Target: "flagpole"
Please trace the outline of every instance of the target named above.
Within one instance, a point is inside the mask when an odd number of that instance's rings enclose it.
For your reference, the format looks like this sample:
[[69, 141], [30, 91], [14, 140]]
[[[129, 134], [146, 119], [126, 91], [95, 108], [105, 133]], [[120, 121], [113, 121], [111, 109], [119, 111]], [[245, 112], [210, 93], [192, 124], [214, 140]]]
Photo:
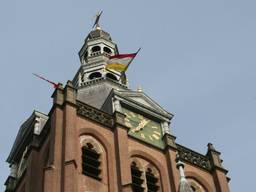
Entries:
[[140, 47], [135, 54], [135, 56], [127, 65], [123, 73], [126, 71], [130, 64], [135, 58], [141, 49]]
[[135, 58], [141, 49], [140, 47], [135, 54], [135, 56], [127, 65], [123, 72], [121, 72], [121, 76], [120, 76], [119, 80], [125, 75], [125, 71], [126, 71], [130, 64]]
[[45, 78], [44, 77], [34, 73], [32, 73], [33, 75], [49, 83], [53, 85], [54, 88], [58, 88], [58, 84]]

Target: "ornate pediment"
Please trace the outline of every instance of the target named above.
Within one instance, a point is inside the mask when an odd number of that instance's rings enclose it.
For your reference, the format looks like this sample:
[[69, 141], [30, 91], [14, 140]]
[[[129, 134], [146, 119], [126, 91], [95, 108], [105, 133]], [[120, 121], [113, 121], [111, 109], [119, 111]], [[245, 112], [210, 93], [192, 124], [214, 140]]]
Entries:
[[155, 114], [156, 115], [159, 117], [161, 116], [162, 117], [170, 120], [173, 116], [172, 114], [167, 111], [152, 99], [143, 92], [141, 91], [121, 90], [119, 90], [113, 89], [105, 103], [103, 107], [104, 108], [106, 108], [106, 103], [108, 103], [112, 102], [113, 98], [119, 100], [122, 106], [123, 105], [127, 105], [133, 108], [135, 108], [139, 110], [139, 111], [143, 111], [146, 113], [151, 113], [151, 115]]

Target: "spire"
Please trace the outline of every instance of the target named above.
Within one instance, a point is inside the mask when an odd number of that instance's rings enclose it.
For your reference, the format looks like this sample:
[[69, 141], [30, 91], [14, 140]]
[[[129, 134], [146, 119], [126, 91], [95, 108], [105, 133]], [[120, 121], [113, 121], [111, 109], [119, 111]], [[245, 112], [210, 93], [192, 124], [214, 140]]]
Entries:
[[193, 191], [190, 185], [185, 176], [184, 169], [184, 164], [180, 159], [178, 154], [177, 153], [176, 162], [176, 166], [179, 171], [180, 175], [180, 180], [178, 192], [193, 192]]
[[96, 16], [94, 23], [91, 28], [93, 28], [86, 37], [83, 45], [79, 52], [79, 56], [81, 64], [81, 66], [73, 79], [73, 83], [76, 88], [81, 88], [89, 86], [100, 81], [109, 81], [109, 84], [120, 87], [120, 86], [126, 90], [127, 86], [126, 77], [120, 71], [107, 69], [106, 67], [107, 63], [110, 59], [110, 57], [119, 54], [118, 48], [116, 44], [112, 39], [109, 33], [105, 31], [101, 28], [99, 24], [101, 16], [103, 12], [101, 10]]

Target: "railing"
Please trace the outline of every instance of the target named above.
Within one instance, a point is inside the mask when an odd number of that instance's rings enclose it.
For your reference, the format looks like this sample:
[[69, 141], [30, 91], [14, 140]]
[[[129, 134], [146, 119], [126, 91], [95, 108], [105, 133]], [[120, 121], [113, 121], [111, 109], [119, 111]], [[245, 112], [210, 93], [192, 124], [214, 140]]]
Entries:
[[105, 80], [109, 81], [119, 86], [120, 87], [127, 88], [127, 86], [111, 79], [106, 77], [107, 78], [101, 77], [97, 78], [96, 78], [92, 80], [84, 82], [81, 82], [80, 86], [86, 86], [94, 84]]
[[97, 52], [93, 52], [89, 55], [91, 56], [94, 56], [101, 55], [101, 51], [95, 51]]
[[113, 117], [108, 114], [101, 111], [95, 108], [78, 101], [77, 100], [78, 110], [77, 108], [77, 113], [80, 115], [88, 118], [99, 123], [109, 127], [113, 127], [114, 125], [114, 121]]
[[205, 156], [189, 149], [183, 146], [176, 144], [177, 145], [178, 155], [179, 153], [179, 158], [183, 161], [188, 162], [192, 164], [207, 170], [211, 170], [211, 165], [209, 159]]

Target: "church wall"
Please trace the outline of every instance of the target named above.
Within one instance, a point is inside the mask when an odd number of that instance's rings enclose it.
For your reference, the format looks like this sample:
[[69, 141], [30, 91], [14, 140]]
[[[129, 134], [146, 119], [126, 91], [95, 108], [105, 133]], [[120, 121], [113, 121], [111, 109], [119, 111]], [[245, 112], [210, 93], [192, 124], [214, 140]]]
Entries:
[[44, 179], [44, 170], [47, 165], [48, 160], [49, 148], [49, 137], [47, 137], [43, 144], [39, 149], [32, 146], [28, 153], [27, 160], [27, 165], [26, 170], [23, 175], [18, 182], [17, 188], [16, 190], [17, 192], [34, 191], [41, 192], [43, 191]]
[[[32, 181], [35, 182], [35, 188], [37, 192], [43, 192], [44, 178], [44, 170], [47, 166], [49, 158], [49, 137], [47, 137], [39, 151], [38, 154], [36, 154], [38, 157], [37, 161], [34, 161], [35, 165], [36, 163], [38, 167], [38, 171], [37, 169], [36, 174], [34, 177], [38, 179]], [[34, 169], [33, 171], [35, 171]]]
[[[167, 154], [166, 149], [164, 151], [128, 136], [126, 128], [122, 127], [109, 128], [77, 115], [73, 107], [66, 107], [62, 109], [57, 108], [53, 116], [52, 123], [55, 127], [51, 127], [51, 132], [44, 142], [39, 151], [32, 148], [28, 157], [28, 167], [25, 173], [24, 178], [17, 188], [17, 192], [32, 191], [37, 190], [38, 192], [43, 191], [49, 192], [63, 184], [55, 182], [62, 177], [71, 179], [74, 184], [68, 184], [68, 182], [64, 182], [64, 191], [105, 191], [118, 192], [123, 187], [123, 192], [131, 190], [122, 186], [131, 184], [130, 164], [134, 159], [140, 163], [141, 168], [145, 170], [150, 165], [157, 170], [156, 172], [159, 177], [159, 181], [160, 191], [167, 192], [176, 192], [178, 186], [173, 179], [172, 174], [179, 178], [177, 169], [173, 170], [169, 170]], [[88, 139], [97, 146], [101, 155], [101, 181], [82, 174], [82, 153], [83, 139]], [[202, 188], [201, 192], [208, 191], [206, 192], [224, 191], [215, 188], [216, 184], [211, 173], [188, 163], [185, 163], [185, 173], [189, 181], [196, 181], [193, 183], [199, 183]], [[66, 157], [74, 158], [74, 165], [64, 162], [64, 165], [58, 164]], [[118, 146], [117, 139], [128, 142]], [[72, 129], [76, 131], [67, 130], [68, 135], [62, 135], [64, 129]], [[175, 167], [176, 163], [172, 157], [171, 164]], [[68, 142], [66, 142], [69, 137], [73, 138]], [[57, 171], [63, 169], [63, 165], [66, 171]], [[121, 156], [127, 152], [128, 156]], [[51, 167], [46, 166], [49, 164], [53, 163]], [[64, 122], [69, 120], [69, 125]], [[50, 146], [50, 140], [54, 146]], [[117, 136], [118, 132], [119, 129], [120, 136]], [[225, 179], [223, 176], [223, 186]], [[63, 143], [66, 147], [62, 148]], [[34, 181], [32, 178], [38, 178]], [[58, 139], [53, 141], [52, 138]], [[63, 129], [62, 131], [56, 129]], [[217, 175], [220, 177], [223, 175]]]

